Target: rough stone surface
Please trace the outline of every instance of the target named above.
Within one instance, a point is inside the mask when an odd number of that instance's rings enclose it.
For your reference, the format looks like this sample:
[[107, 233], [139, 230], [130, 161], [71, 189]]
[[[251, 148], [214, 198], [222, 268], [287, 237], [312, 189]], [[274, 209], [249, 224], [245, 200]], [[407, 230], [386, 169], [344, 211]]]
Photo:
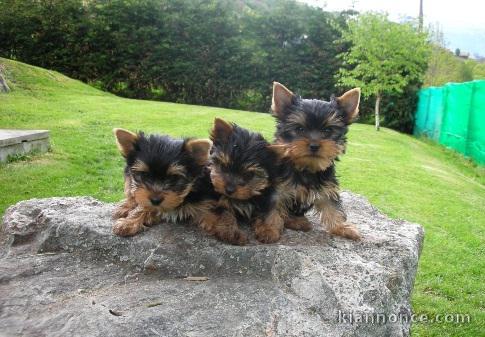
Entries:
[[[278, 244], [264, 245], [253, 241], [245, 247], [233, 246], [218, 242], [190, 224], [160, 224], [133, 238], [122, 238], [112, 235], [110, 215], [114, 205], [102, 203], [90, 197], [37, 199], [21, 202], [6, 211], [0, 239], [0, 336], [204, 336], [332, 336], [409, 336], [410, 325], [405, 319], [410, 313], [409, 301], [423, 238], [423, 229], [418, 225], [386, 218], [361, 197], [343, 192], [344, 205], [350, 220], [358, 226], [363, 235], [363, 241], [357, 242], [330, 236], [319, 227], [308, 233], [287, 230]], [[385, 313], [390, 320], [371, 323], [371, 318]], [[206, 276], [206, 281], [189, 281], [186, 276]], [[350, 322], [349, 313], [358, 321], [366, 313], [368, 322]]]

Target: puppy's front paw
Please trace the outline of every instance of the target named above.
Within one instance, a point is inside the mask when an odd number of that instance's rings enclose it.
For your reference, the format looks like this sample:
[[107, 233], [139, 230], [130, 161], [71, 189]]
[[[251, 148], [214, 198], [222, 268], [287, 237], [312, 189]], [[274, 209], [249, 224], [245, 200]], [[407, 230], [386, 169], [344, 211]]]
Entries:
[[348, 223], [344, 223], [332, 229], [331, 232], [332, 234], [340, 236], [357, 241], [361, 239], [361, 236], [358, 230], [354, 225]]
[[132, 236], [143, 230], [144, 228], [143, 224], [128, 220], [128, 219], [123, 218], [118, 220], [114, 223], [114, 224], [112, 229], [114, 234], [121, 236]]
[[225, 237], [220, 239], [234, 245], [238, 245], [242, 246], [248, 243], [248, 235], [244, 232], [240, 230], [234, 230], [236, 231], [232, 232]]
[[294, 230], [302, 231], [306, 232], [311, 230], [312, 229], [312, 225], [308, 219], [306, 217], [302, 216], [303, 217], [291, 217], [285, 220], [284, 226], [287, 228]]
[[112, 219], [116, 220], [122, 218], [126, 218], [128, 215], [130, 211], [129, 209], [123, 206], [117, 206], [113, 211], [112, 215]]
[[267, 225], [261, 225], [255, 227], [255, 235], [257, 240], [263, 243], [273, 243], [279, 241], [279, 240], [281, 236], [281, 232], [279, 228], [277, 228]]

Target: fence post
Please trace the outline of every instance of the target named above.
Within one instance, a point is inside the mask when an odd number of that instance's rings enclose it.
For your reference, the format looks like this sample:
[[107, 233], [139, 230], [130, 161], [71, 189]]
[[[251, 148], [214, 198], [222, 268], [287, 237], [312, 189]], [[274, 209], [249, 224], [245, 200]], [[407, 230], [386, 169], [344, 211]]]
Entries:
[[426, 109], [426, 113], [423, 128], [423, 132], [426, 136], [427, 137], [432, 138], [430, 134], [427, 129], [430, 112], [430, 105], [432, 94], [432, 90], [428, 89], [427, 91], [428, 93], [427, 98]]
[[468, 117], [466, 133], [466, 140], [464, 155], [467, 156], [472, 156], [470, 155], [469, 154], [469, 146], [471, 142], [470, 137], [470, 131], [472, 127], [471, 123], [473, 119], [472, 117], [473, 111], [473, 106], [476, 83], [472, 81], [472, 85], [470, 97], [470, 107], [468, 113]]
[[443, 115], [440, 127], [440, 136], [438, 140], [438, 143], [443, 144], [442, 141], [443, 136], [445, 136], [447, 135], [443, 133], [443, 126], [447, 124], [445, 123], [448, 117], [448, 88], [445, 84], [442, 88], [443, 88]]

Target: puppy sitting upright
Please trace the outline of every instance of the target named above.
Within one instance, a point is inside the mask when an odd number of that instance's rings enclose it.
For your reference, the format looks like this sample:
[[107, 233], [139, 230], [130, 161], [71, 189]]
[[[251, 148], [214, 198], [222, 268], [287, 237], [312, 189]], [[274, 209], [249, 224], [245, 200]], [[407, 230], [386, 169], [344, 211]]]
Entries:
[[123, 236], [135, 235], [146, 226], [150, 226], [163, 219], [174, 222], [178, 220], [191, 219], [199, 223], [207, 218], [210, 222], [211, 216], [208, 210], [213, 206], [215, 194], [210, 183], [207, 166], [211, 142], [207, 140], [193, 139], [178, 140], [165, 136], [152, 135], [146, 136], [141, 132], [136, 134], [122, 129], [115, 129], [114, 132], [119, 149], [126, 160], [125, 175], [125, 200], [115, 211], [113, 216], [116, 221], [113, 227], [113, 232], [118, 235]]
[[335, 175], [335, 168], [334, 161], [345, 152], [347, 127], [358, 114], [360, 97], [360, 88], [354, 88], [338, 98], [332, 97], [330, 102], [313, 99], [303, 99], [293, 93], [280, 83], [274, 82], [273, 89], [272, 111], [277, 120], [277, 126], [274, 149], [279, 152], [283, 164], [281, 175], [286, 184], [286, 191], [282, 195], [287, 197], [286, 208], [282, 213], [285, 218], [285, 227], [298, 230], [309, 230], [311, 225], [304, 215], [313, 206], [330, 233], [352, 239], [359, 239], [360, 235], [356, 227], [346, 222], [346, 216], [341, 205], [338, 182]]
[[226, 228], [225, 238], [237, 238], [239, 241], [231, 240], [233, 243], [244, 244], [248, 237], [238, 228], [238, 222], [249, 222], [254, 228], [256, 239], [264, 243], [276, 242], [280, 238], [283, 227], [283, 221], [279, 213], [277, 205], [277, 195], [275, 186], [277, 154], [269, 149], [269, 144], [261, 134], [251, 132], [234, 124], [226, 122], [216, 117], [211, 135], [213, 146], [211, 157], [211, 180], [216, 191], [221, 194], [218, 211], [220, 226]]

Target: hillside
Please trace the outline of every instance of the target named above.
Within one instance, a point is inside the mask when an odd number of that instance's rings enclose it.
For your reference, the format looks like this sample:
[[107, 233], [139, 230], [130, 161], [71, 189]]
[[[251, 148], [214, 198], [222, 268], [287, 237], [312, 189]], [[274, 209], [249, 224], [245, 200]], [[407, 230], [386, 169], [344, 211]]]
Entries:
[[[483, 307], [485, 288], [482, 274], [485, 267], [485, 258], [483, 249], [485, 222], [483, 211], [485, 207], [485, 176], [483, 168], [478, 168], [458, 155], [433, 144], [387, 129], [375, 133], [372, 126], [356, 124], [350, 128], [348, 152], [337, 165], [343, 188], [365, 195], [373, 204], [389, 215], [422, 224], [426, 230], [425, 243], [413, 297], [414, 312], [431, 315], [457, 312], [471, 315], [472, 323], [464, 325], [452, 323], [422, 323], [414, 325], [413, 336], [478, 336], [481, 332], [480, 324], [485, 318]], [[6, 66], [6, 77], [12, 92], [0, 95], [0, 128], [50, 129], [52, 151], [45, 155], [21, 158], [0, 166], [0, 215], [10, 205], [22, 199], [56, 196], [90, 195], [106, 201], [116, 201], [122, 199], [122, 160], [116, 148], [111, 129], [115, 127], [165, 133], [175, 136], [189, 135], [206, 137], [214, 117], [219, 116], [261, 132], [270, 139], [273, 133], [274, 121], [266, 114], [207, 107], [148, 101], [126, 99], [105, 93], [55, 72], [0, 58], [0, 62]]]

